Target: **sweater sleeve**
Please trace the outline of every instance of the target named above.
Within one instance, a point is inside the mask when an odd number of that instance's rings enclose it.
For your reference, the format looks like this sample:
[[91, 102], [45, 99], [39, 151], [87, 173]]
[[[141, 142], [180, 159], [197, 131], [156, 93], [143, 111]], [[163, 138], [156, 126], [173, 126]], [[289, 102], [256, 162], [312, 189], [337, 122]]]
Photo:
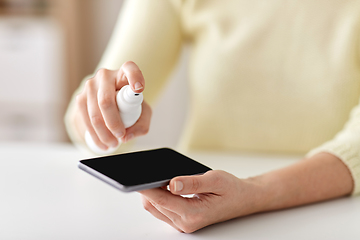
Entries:
[[348, 168], [351, 174], [354, 181], [354, 187], [352, 195], [360, 194], [360, 104], [355, 107], [351, 110], [350, 118], [343, 128], [333, 139], [310, 151], [306, 156], [309, 157], [321, 152], [327, 152], [332, 154], [336, 156], [341, 159]]
[[[115, 70], [120, 68], [123, 63], [130, 60], [135, 62], [140, 68], [145, 78], [145, 86], [144, 97], [146, 101], [152, 105], [159, 94], [166, 80], [176, 64], [180, 54], [183, 38], [180, 25], [179, 9], [179, 4], [173, 0], [159, 0], [155, 1], [129, 0], [124, 2], [121, 12], [111, 38], [99, 64], [95, 70], [102, 68]], [[87, 76], [82, 82], [73, 95], [64, 118], [66, 129], [71, 140], [74, 144], [82, 148], [89, 150], [75, 128], [74, 120], [75, 110], [75, 96], [80, 93], [83, 89], [85, 82], [90, 76]], [[126, 148], [125, 143], [120, 147], [119, 152]]]

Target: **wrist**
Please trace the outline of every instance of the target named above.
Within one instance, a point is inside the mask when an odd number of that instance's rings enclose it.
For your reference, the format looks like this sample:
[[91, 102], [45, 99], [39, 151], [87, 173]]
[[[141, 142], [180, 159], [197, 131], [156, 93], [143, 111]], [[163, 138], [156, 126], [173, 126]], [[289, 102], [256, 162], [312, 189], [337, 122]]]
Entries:
[[244, 182], [246, 187], [244, 190], [244, 187], [240, 188], [240, 205], [241, 207], [239, 211], [239, 217], [265, 211], [267, 210], [270, 204], [270, 199], [271, 194], [270, 194], [262, 175], [258, 176], [252, 177], [245, 179], [239, 179], [240, 185], [244, 186]]
[[256, 208], [256, 212], [264, 212], [269, 211], [276, 210], [289, 207], [286, 203], [294, 196], [293, 190], [287, 189], [286, 182], [283, 182], [276, 172], [269, 172], [251, 178], [251, 180], [257, 187], [257, 196], [255, 204], [254, 202]]
[[334, 198], [344, 196], [352, 192], [353, 184], [351, 175], [348, 169], [342, 161], [333, 155], [326, 153], [321, 153], [288, 166], [254, 177], [248, 179], [253, 185], [257, 186], [253, 205], [255, 210], [252, 212], [261, 212], [282, 209], [307, 204]]

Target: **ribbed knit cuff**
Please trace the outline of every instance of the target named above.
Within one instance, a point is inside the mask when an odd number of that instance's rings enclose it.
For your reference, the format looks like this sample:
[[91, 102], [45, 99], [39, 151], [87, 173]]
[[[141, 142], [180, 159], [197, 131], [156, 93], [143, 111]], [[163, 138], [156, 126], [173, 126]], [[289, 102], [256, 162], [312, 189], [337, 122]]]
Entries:
[[346, 143], [337, 141], [330, 141], [310, 151], [305, 157], [310, 157], [318, 153], [322, 152], [326, 152], [332, 154], [341, 159], [348, 168], [352, 176], [354, 183], [354, 187], [352, 195], [356, 195], [360, 193], [360, 146], [352, 146], [351, 143], [347, 142]]

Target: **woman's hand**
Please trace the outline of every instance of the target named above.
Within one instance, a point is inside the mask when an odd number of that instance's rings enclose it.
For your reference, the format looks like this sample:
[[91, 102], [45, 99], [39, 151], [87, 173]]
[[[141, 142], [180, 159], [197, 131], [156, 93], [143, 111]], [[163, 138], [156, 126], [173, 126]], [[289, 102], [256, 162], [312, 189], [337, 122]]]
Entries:
[[[252, 178], [244, 179], [239, 179], [232, 175], [223, 171], [210, 171], [200, 176], [186, 176], [173, 178], [170, 183], [170, 191], [161, 188], [141, 191], [143, 198], [143, 204], [146, 210], [162, 221], [166, 222], [178, 230], [184, 232], [189, 233], [211, 224], [258, 212], [277, 210], [345, 196], [350, 194], [354, 188], [354, 182], [347, 166], [337, 157], [328, 153], [319, 153], [311, 157], [280, 169], [274, 170]], [[179, 195], [195, 194], [194, 198], [184, 198]]]
[[116, 102], [116, 91], [120, 90], [125, 85], [129, 84], [132, 90], [137, 93], [141, 93], [144, 89], [145, 85], [145, 80], [138, 66], [133, 62], [130, 61], [123, 64], [120, 69], [115, 71], [104, 69], [100, 69], [93, 78], [88, 79], [82, 92], [76, 98], [76, 109], [75, 124], [81, 136], [84, 137], [85, 129], [89, 132], [95, 143], [105, 151], [108, 147], [116, 147], [120, 137], [122, 142], [126, 142], [135, 137], [143, 135], [147, 133], [149, 129], [150, 121], [152, 112], [150, 106], [144, 101], [142, 105], [142, 113], [138, 121], [132, 127], [125, 129], [120, 117]]
[[[179, 231], [187, 233], [190, 233], [209, 225], [256, 212], [259, 196], [258, 191], [260, 187], [251, 179], [240, 179], [224, 171], [214, 170], [216, 171], [209, 171], [203, 175], [197, 176], [183, 176], [172, 179], [169, 185], [170, 191], [163, 188], [145, 190], [141, 191], [144, 208], [157, 218], [167, 223]], [[180, 196], [180, 195], [195, 194], [194, 197], [190, 198]]]

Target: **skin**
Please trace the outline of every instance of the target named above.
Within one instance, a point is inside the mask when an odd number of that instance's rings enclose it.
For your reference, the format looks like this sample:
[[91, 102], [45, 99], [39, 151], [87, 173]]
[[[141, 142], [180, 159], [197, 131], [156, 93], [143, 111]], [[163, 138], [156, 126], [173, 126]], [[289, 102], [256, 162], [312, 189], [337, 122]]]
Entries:
[[[290, 166], [247, 179], [240, 179], [229, 173], [217, 170], [210, 171], [200, 176], [183, 176], [172, 179], [169, 185], [169, 190], [162, 188], [140, 191], [144, 208], [155, 217], [167, 223], [180, 232], [190, 233], [209, 225], [250, 214], [287, 208], [317, 202], [349, 195], [355, 187], [349, 170], [340, 159], [330, 153], [319, 153], [310, 158], [298, 162]], [[138, 66], [132, 62], [125, 62], [120, 69], [115, 71], [100, 69], [95, 76], [87, 81], [84, 90], [76, 97], [76, 113], [74, 117], [75, 125], [81, 137], [85, 135], [85, 130], [89, 131], [96, 144], [103, 149], [116, 145], [118, 137], [124, 142], [147, 133], [149, 129], [151, 116], [151, 108], [144, 100], [142, 114], [136, 124], [125, 130], [116, 108], [115, 93], [123, 86], [129, 84], [134, 92], [141, 93], [145, 87], [145, 80]], [[180, 195], [195, 194], [193, 198], [185, 198]]]
[[142, 113], [139, 119], [132, 127], [125, 129], [120, 117], [116, 103], [116, 91], [119, 91], [124, 85], [129, 85], [134, 92], [139, 93], [143, 92], [145, 88], [145, 81], [141, 71], [134, 62], [128, 61], [123, 64], [119, 70], [112, 70], [102, 69], [98, 70], [95, 76], [86, 81], [84, 89], [80, 94], [76, 96], [76, 112], [74, 118], [74, 122], [79, 135], [84, 139], [85, 131], [88, 130], [95, 143], [101, 148], [105, 150], [109, 147], [115, 147], [118, 143], [118, 137], [122, 142], [126, 142], [136, 137], [144, 135], [149, 131], [150, 121], [152, 113], [151, 107], [144, 100], [142, 104]]
[[[348, 195], [353, 191], [353, 181], [348, 169], [339, 158], [327, 153], [320, 153], [311, 158], [300, 161], [290, 166], [247, 179], [240, 179], [224, 171], [210, 171], [201, 176], [177, 177], [170, 181], [170, 191], [163, 189], [152, 189], [141, 191], [144, 208], [157, 218], [167, 223], [181, 232], [190, 233], [212, 224], [255, 213], [276, 210], [322, 201]], [[181, 195], [196, 194], [194, 198], [185, 198]]]

